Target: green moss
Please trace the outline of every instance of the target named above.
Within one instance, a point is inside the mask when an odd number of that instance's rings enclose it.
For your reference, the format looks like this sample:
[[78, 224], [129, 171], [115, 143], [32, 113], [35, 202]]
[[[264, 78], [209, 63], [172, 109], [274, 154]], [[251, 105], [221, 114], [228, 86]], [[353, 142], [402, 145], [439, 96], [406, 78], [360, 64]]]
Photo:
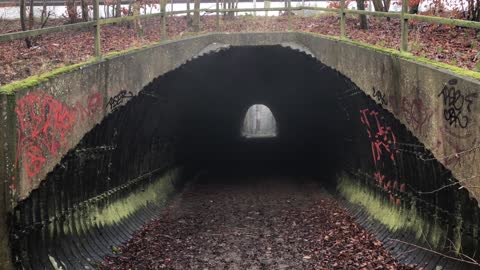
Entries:
[[422, 217], [418, 212], [414, 201], [407, 207], [403, 207], [395, 206], [372, 191], [344, 175], [338, 178], [337, 190], [350, 202], [360, 206], [366, 210], [370, 217], [384, 225], [392, 232], [403, 230], [408, 231], [415, 234], [418, 240], [426, 240], [432, 247], [436, 248], [440, 247], [447, 235], [446, 230], [441, 227], [438, 223], [431, 224]]
[[468, 77], [480, 80], [480, 72], [475, 71], [462, 68], [441, 62], [439, 62], [422, 57], [413, 55], [409, 53], [402, 52], [396, 49], [386, 48], [362, 42], [349, 39], [343, 39], [339, 37], [320, 34], [308, 32], [303, 33], [308, 34], [314, 36], [318, 36], [322, 37], [326, 39], [347, 43], [376, 51], [376, 52], [388, 54], [401, 59], [404, 59], [419, 63], [427, 64], [436, 67], [448, 70], [460, 76]]
[[15, 93], [16, 91], [33, 87], [39, 85], [39, 84], [47, 81], [51, 78], [58, 75], [71, 71], [78, 69], [89, 64], [94, 63], [97, 59], [92, 59], [85, 62], [80, 63], [59, 68], [49, 72], [38, 75], [32, 76], [23, 80], [13, 82], [4, 86], [0, 87], [0, 94], [4, 94], [11, 95]]
[[[440, 68], [446, 69], [458, 75], [472, 78], [480, 80], [480, 72], [465, 69], [452, 65], [427, 59], [428, 58], [413, 55], [409, 53], [405, 53], [394, 49], [386, 48], [357, 41], [346, 39], [342, 39], [339, 37], [306, 32], [303, 33], [343, 42], [374, 50], [381, 53], [386, 53], [396, 57], [430, 65]], [[54, 76], [74, 70], [95, 62], [99, 60], [96, 58], [92, 58], [91, 60], [84, 62], [59, 68], [49, 72], [39, 75], [32, 76], [23, 80], [17, 81], [0, 87], [0, 94], [13, 95], [16, 91], [33, 87], [47, 81]], [[135, 47], [124, 50], [109, 53], [104, 56], [105, 59], [109, 59], [129, 53], [156, 46], [163, 43], [168, 42], [169, 41], [164, 41], [160, 42], [154, 42], [139, 47]], [[196, 36], [208, 33], [194, 33]]]
[[156, 46], [160, 44], [164, 43], [164, 41], [162, 42], [154, 42], [137, 47], [132, 47], [125, 50], [111, 52], [105, 55], [104, 56], [105, 59], [110, 59], [119, 56], [127, 54], [133, 52], [152, 47]]
[[65, 264], [62, 261], [58, 262], [57, 261], [54, 257], [49, 254], [49, 256], [48, 254], [49, 260], [52, 266], [55, 270], [65, 270], [67, 269]]
[[139, 210], [151, 203], [165, 203], [168, 197], [174, 193], [173, 181], [178, 177], [178, 170], [176, 169], [167, 173], [145, 188], [144, 191], [139, 190], [121, 199], [114, 201], [103, 207], [94, 207], [89, 211], [87, 219], [95, 220], [96, 223], [106, 226], [114, 225], [135, 214]]

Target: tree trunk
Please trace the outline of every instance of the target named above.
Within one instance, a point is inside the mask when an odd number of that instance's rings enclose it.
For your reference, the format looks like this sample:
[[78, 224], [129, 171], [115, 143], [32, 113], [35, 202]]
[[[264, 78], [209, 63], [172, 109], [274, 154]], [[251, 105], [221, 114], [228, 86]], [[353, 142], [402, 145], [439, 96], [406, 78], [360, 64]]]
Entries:
[[[391, 0], [384, 0], [383, 2], [383, 6], [384, 10], [382, 11], [388, 12], [390, 7]], [[389, 18], [391, 17], [386, 17]]]
[[[228, 9], [233, 9], [234, 7], [234, 3], [233, 1], [235, 0], [227, 0], [228, 2]], [[227, 15], [228, 18], [233, 19], [235, 15], [236, 14], [232, 11], [229, 11]]]
[[67, 0], [66, 3], [68, 16], [70, 21], [70, 23], [75, 23], [77, 18], [77, 13], [75, 0]]
[[384, 11], [383, 4], [382, 0], [372, 0], [372, 1], [375, 11]]
[[42, 6], [41, 21], [43, 23], [45, 18], [47, 15], [47, 5], [46, 0], [43, 0]]
[[199, 13], [200, 5], [200, 0], [194, 0], [194, 10], [193, 27], [195, 32], [199, 32], [200, 30], [200, 11]]
[[116, 6], [115, 17], [121, 17], [121, 11], [122, 13], [121, 4], [121, 0], [117, 0], [116, 2]]
[[190, 9], [191, 11], [191, 5], [190, 7], [191, 1], [189, 0], [186, 1], [187, 7], [187, 17], [186, 15], [187, 25], [188, 27], [192, 27], [193, 26], [191, 13]]
[[[135, 22], [135, 30], [137, 34], [138, 38], [139, 37], [143, 36], [143, 28], [140, 19], [136, 19]], [[139, 0], [136, 0], [133, 5], [133, 15], [136, 16], [140, 14], [140, 5], [138, 1]]]
[[86, 22], [87, 21], [89, 20], [88, 9], [88, 5], [87, 0], [81, 0], [82, 17], [82, 20]]
[[[27, 30], [26, 19], [26, 5], [25, 0], [20, 0], [20, 20], [22, 31], [26, 31]], [[25, 40], [27, 48], [31, 48], [32, 47], [32, 43], [30, 38], [25, 38]]]
[[[368, 30], [368, 23], [367, 18], [365, 14], [361, 14], [359, 15], [360, 25], [360, 29]], [[358, 11], [359, 10], [365, 10], [365, 4], [364, 0], [356, 0], [357, 4]]]
[[408, 13], [411, 14], [417, 14], [419, 10], [420, 0], [419, 2], [415, 4], [410, 7]]
[[29, 30], [32, 30], [34, 27], [34, 4], [33, 0], [30, 0], [29, 7], [29, 19], [28, 17], [29, 25]]

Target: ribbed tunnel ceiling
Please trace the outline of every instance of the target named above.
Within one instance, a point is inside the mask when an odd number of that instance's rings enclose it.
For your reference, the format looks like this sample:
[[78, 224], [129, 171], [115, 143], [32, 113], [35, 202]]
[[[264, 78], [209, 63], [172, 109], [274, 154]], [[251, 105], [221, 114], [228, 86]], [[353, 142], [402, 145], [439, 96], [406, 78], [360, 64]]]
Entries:
[[[33, 256], [32, 239], [53, 235], [58, 240], [64, 235], [56, 231], [39, 231], [32, 223], [57, 217], [53, 222], [64, 222], [58, 216], [67, 215], [70, 208], [108, 191], [131, 183], [132, 179], [176, 167], [184, 168], [184, 179], [189, 179], [199, 171], [224, 171], [249, 174], [260, 173], [301, 175], [305, 174], [335, 186], [337, 176], [342, 172], [349, 174], [387, 204], [408, 208], [417, 207], [420, 218], [446, 225], [444, 234], [437, 234], [433, 229], [425, 228], [425, 237], [447, 237], [459, 240], [471, 252], [475, 252], [477, 245], [475, 238], [478, 233], [478, 208], [463, 189], [446, 188], [434, 193], [423, 193], [451, 183], [451, 174], [439, 163], [433, 159], [430, 152], [398, 121], [389, 113], [377, 105], [345, 77], [302, 52], [279, 46], [229, 48], [200, 57], [155, 80], [124, 106], [116, 108], [104, 121], [87, 134], [76, 148], [69, 153], [36, 191], [16, 208], [15, 217], [14, 246], [22, 265], [42, 258], [46, 254]], [[274, 138], [247, 139], [242, 136], [241, 131], [245, 115], [249, 107], [255, 104], [264, 104], [271, 110], [277, 122], [278, 136]], [[121, 221], [108, 230], [122, 230], [124, 237], [102, 240], [107, 248], [110, 241], [120, 243], [153, 212], [146, 211], [136, 222]], [[76, 252], [51, 251], [67, 261]], [[127, 196], [129, 188], [125, 188], [118, 196], [101, 203], [107, 205], [116, 199]], [[404, 259], [414, 262], [434, 260], [428, 256]], [[112, 251], [100, 247], [93, 253], [106, 254]], [[394, 248], [401, 254], [407, 248], [403, 246]], [[408, 236], [412, 242], [419, 240]], [[440, 244], [438, 250], [446, 248]], [[54, 243], [53, 239], [44, 244]]]
[[342, 144], [342, 136], [337, 136], [344, 125], [344, 115], [338, 106], [337, 95], [346, 87], [345, 82], [337, 73], [327, 68], [308, 56], [290, 49], [277, 46], [275, 47], [243, 47], [221, 51], [191, 62], [164, 77], [145, 89], [145, 93], [156, 93], [165, 95], [177, 115], [178, 130], [176, 133], [179, 139], [178, 148], [181, 159], [209, 160], [242, 159], [246, 160], [255, 159], [262, 155], [246, 151], [242, 144], [253, 144], [244, 141], [241, 135], [241, 129], [247, 109], [253, 104], [263, 104], [269, 107], [277, 120], [279, 137], [274, 142], [283, 146], [269, 150], [278, 152], [278, 156], [265, 151], [265, 162], [273, 157], [286, 159], [301, 158], [305, 154], [322, 152], [326, 156], [333, 155]]

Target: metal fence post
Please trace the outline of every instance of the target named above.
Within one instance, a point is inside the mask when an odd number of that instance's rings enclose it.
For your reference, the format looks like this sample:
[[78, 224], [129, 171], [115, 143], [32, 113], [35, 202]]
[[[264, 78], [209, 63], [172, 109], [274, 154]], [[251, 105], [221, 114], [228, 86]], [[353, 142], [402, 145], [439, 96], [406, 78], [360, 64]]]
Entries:
[[346, 37], [345, 28], [345, 23], [346, 25], [345, 18], [345, 0], [340, 0], [341, 7], [340, 20], [340, 36], [342, 39]]
[[95, 57], [100, 58], [101, 58], [102, 54], [101, 47], [101, 27], [99, 23], [99, 0], [94, 0], [94, 19], [96, 23], [95, 26], [95, 46], [94, 44], [95, 52]]
[[402, 0], [401, 22], [401, 51], [403, 52], [407, 52], [408, 50], [408, 18], [405, 18], [405, 14], [408, 13], [408, 0]]
[[166, 0], [161, 0], [160, 6], [161, 18], [161, 40], [166, 40], [168, 39], [167, 35], [166, 22], [167, 17], [166, 14]]
[[220, 21], [219, 6], [219, 0], [216, 0], [216, 32], [219, 32], [220, 30]]

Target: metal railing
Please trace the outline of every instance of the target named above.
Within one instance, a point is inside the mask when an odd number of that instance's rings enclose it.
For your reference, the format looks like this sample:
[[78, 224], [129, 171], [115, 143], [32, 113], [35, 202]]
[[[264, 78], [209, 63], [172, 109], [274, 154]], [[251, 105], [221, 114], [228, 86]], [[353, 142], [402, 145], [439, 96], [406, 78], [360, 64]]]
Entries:
[[[286, 11], [288, 15], [288, 30], [291, 31], [291, 18], [292, 11], [300, 11], [304, 10], [329, 12], [338, 14], [340, 18], [340, 39], [347, 39], [346, 34], [346, 14], [367, 15], [380, 17], [399, 18], [401, 21], [401, 41], [400, 52], [408, 52], [408, 24], [409, 20], [413, 20], [431, 23], [470, 28], [480, 29], [480, 22], [420, 15], [408, 14], [408, 0], [402, 0], [402, 12], [385, 12], [358, 10], [348, 10], [345, 5], [345, 0], [340, 0], [340, 8], [329, 8], [302, 6], [291, 7], [291, 0], [288, 0], [286, 7], [274, 8], [249, 8], [219, 9], [219, 0], [216, 0], [216, 4], [215, 9], [196, 9], [176, 11], [166, 11], [166, 0], [160, 0], [160, 12], [156, 13], [103, 19], [99, 19], [99, 0], [94, 0], [94, 20], [92, 21], [60, 26], [49, 27], [40, 29], [3, 34], [0, 35], [0, 42], [10, 41], [18, 39], [22, 39], [47, 34], [87, 28], [93, 27], [95, 31], [95, 57], [102, 58], [101, 45], [101, 26], [117, 23], [160, 17], [161, 21], [161, 29], [160, 40], [166, 40], [167, 20], [170, 15], [176, 15], [199, 12], [215, 13], [216, 19], [216, 31], [218, 32], [220, 28], [220, 13], [231, 12]], [[194, 25], [200, 22], [194, 21]]]

